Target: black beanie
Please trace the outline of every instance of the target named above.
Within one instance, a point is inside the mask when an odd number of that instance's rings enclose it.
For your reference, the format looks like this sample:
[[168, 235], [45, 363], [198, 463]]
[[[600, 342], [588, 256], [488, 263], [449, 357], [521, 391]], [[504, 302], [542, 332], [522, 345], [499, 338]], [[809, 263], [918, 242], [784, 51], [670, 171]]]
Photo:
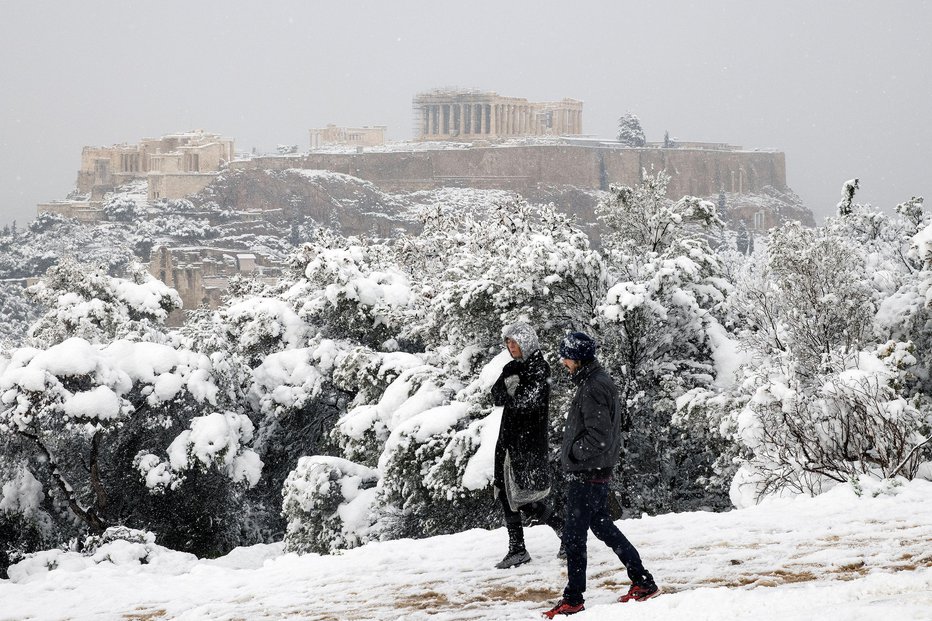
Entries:
[[559, 348], [559, 353], [561, 358], [578, 361], [582, 363], [586, 363], [592, 361], [595, 357], [597, 345], [594, 339], [588, 335], [582, 332], [574, 332], [566, 335], [561, 342]]

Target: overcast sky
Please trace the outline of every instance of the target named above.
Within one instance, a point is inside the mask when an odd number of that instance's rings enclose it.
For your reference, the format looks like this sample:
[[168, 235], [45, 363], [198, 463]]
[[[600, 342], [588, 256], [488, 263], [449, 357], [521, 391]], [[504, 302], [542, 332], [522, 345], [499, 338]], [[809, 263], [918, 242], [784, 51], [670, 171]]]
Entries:
[[567, 97], [584, 100], [584, 132], [611, 138], [622, 113], [637, 113], [649, 140], [662, 140], [665, 130], [680, 140], [727, 142], [750, 148], [773, 148], [786, 153], [788, 183], [820, 218], [833, 212], [843, 181], [859, 176], [862, 189], [857, 199], [888, 209], [915, 194], [932, 198], [932, 30], [932, 1], [749, 0], [556, 2], [549, 0], [264, 1], [160, 0], [152, 2], [0, 0], [0, 223], [32, 220], [39, 201], [63, 198], [74, 186], [83, 145], [107, 145], [198, 128], [235, 138], [237, 151], [270, 150], [280, 143], [308, 148], [308, 128], [327, 125], [387, 125], [390, 140], [412, 138], [412, 98], [417, 92], [453, 85], [542, 101]]

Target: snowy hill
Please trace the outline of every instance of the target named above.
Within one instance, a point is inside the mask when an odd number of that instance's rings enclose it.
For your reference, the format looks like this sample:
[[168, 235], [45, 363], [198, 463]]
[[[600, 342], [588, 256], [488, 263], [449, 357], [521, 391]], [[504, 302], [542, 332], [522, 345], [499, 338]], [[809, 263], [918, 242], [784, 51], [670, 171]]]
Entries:
[[[282, 554], [280, 545], [239, 548], [221, 559], [203, 560], [155, 546], [115, 542], [103, 547], [91, 558], [75, 553], [47, 552], [11, 568], [12, 582], [0, 582], [0, 620], [38, 619], [253, 619], [376, 620], [533, 619], [560, 596], [566, 571], [555, 557], [557, 541], [548, 527], [529, 529], [528, 548], [535, 560], [511, 571], [492, 569], [505, 549], [505, 530], [476, 530], [434, 538], [375, 543], [332, 556]], [[724, 513], [683, 513], [619, 521], [620, 528], [635, 542], [665, 594], [645, 603], [618, 604], [614, 601], [627, 585], [613, 554], [590, 536], [587, 609], [573, 619], [694, 621], [718, 619], [791, 620], [927, 620], [932, 618], [932, 483], [918, 480], [900, 485], [865, 481], [860, 498], [851, 485], [842, 485], [816, 498], [776, 499], [752, 508]], [[54, 561], [58, 568], [48, 572], [45, 564]], [[145, 565], [134, 560], [147, 553]]]

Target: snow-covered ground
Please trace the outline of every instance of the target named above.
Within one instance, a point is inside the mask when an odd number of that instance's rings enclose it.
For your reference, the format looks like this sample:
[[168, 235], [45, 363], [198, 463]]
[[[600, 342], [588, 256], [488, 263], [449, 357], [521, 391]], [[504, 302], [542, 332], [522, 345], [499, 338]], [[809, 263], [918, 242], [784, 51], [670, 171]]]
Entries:
[[[751, 508], [724, 513], [682, 513], [620, 521], [619, 525], [639, 549], [665, 594], [645, 603], [615, 604], [616, 597], [627, 588], [625, 576], [611, 552], [591, 537], [586, 610], [573, 619], [695, 621], [716, 619], [885, 621], [932, 620], [932, 482], [916, 481], [900, 486], [865, 485], [861, 498], [846, 484], [816, 498], [778, 499]], [[204, 561], [158, 548], [147, 565], [120, 562], [119, 548], [110, 550], [114, 562], [95, 563], [77, 554], [58, 555], [58, 569], [28, 574], [20, 582], [0, 581], [0, 619], [139, 619], [309, 619], [322, 620], [393, 619], [424, 620], [480, 619], [513, 620], [536, 618], [558, 598], [565, 580], [565, 568], [555, 557], [558, 541], [547, 527], [535, 527], [526, 532], [532, 563], [510, 570], [493, 569], [505, 550], [505, 532], [475, 530], [444, 537], [376, 543], [331, 556], [282, 555], [280, 545], [238, 549], [224, 558]], [[23, 575], [38, 568], [28, 562], [12, 570]]]

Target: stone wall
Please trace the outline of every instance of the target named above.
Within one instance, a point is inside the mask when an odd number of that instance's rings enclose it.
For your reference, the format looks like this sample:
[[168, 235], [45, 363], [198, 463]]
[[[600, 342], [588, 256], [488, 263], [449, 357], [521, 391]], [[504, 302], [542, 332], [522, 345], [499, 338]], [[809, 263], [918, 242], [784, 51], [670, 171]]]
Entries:
[[385, 143], [386, 126], [340, 127], [329, 123], [325, 128], [315, 128], [309, 130], [310, 146], [312, 150], [327, 145], [341, 145], [363, 147], [379, 146]]
[[37, 209], [37, 214], [50, 213], [56, 214], [68, 218], [73, 218], [83, 223], [96, 223], [104, 220], [102, 205], [99, 201], [54, 201], [38, 204]]
[[634, 185], [642, 180], [642, 171], [667, 171], [672, 177], [668, 190], [669, 197], [678, 198], [687, 194], [710, 196], [722, 190], [733, 192], [756, 192], [767, 186], [786, 189], [785, 157], [782, 152], [724, 151], [696, 149], [618, 148], [598, 146], [552, 145], [523, 146], [346, 154], [311, 154], [300, 156], [271, 156], [233, 162], [231, 168], [283, 170], [293, 168], [329, 170], [354, 176], [371, 182], [384, 191], [406, 191], [451, 186], [503, 189], [528, 194], [541, 187], [567, 185], [590, 189], [606, 189], [610, 183]]
[[159, 173], [151, 172], [148, 176], [148, 200], [153, 201], [168, 198], [168, 199], [185, 197], [199, 192], [205, 188], [217, 177], [219, 173]]

